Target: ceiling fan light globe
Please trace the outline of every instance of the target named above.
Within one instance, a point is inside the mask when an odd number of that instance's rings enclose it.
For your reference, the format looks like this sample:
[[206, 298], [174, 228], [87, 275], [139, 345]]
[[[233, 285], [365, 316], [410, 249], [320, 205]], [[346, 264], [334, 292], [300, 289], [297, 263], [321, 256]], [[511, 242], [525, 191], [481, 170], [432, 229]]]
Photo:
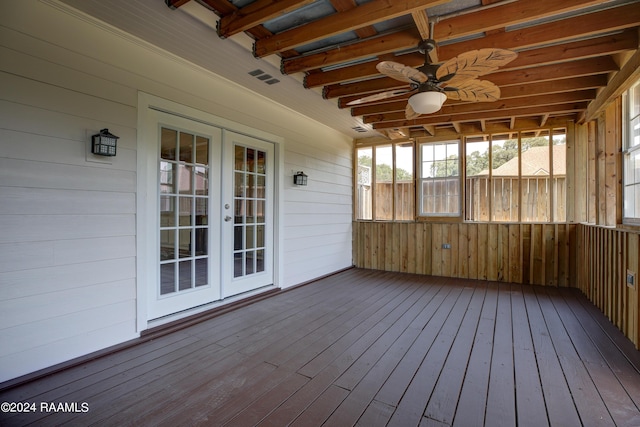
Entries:
[[439, 111], [447, 98], [446, 95], [440, 92], [432, 91], [428, 91], [415, 94], [410, 97], [408, 101], [414, 111], [420, 114], [430, 114]]

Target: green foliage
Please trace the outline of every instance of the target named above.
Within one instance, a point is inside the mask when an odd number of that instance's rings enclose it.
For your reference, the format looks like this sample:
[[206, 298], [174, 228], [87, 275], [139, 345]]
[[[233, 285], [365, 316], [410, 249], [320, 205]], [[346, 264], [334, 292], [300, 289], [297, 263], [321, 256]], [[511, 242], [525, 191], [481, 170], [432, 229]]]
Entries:
[[[376, 182], [392, 182], [393, 172], [391, 165], [385, 164], [377, 164], [375, 170]], [[401, 168], [396, 168], [396, 181], [409, 181], [413, 180], [413, 176], [410, 172], [406, 170]], [[358, 164], [371, 167], [372, 165], [372, 157], [364, 155], [358, 158]]]

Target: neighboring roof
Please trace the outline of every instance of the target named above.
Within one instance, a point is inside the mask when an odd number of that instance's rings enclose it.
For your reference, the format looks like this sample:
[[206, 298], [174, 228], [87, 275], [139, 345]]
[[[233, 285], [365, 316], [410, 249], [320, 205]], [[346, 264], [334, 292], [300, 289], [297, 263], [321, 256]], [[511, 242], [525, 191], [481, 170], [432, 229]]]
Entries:
[[[549, 148], [545, 146], [533, 147], [522, 153], [521, 158], [522, 172], [522, 176], [537, 176], [541, 175], [545, 176], [550, 174], [549, 167]], [[566, 145], [553, 145], [553, 168], [554, 176], [562, 176], [566, 175]], [[515, 157], [492, 171], [492, 176], [518, 176], [518, 158]], [[484, 170], [476, 175], [480, 176], [483, 175], [488, 175], [488, 170]]]

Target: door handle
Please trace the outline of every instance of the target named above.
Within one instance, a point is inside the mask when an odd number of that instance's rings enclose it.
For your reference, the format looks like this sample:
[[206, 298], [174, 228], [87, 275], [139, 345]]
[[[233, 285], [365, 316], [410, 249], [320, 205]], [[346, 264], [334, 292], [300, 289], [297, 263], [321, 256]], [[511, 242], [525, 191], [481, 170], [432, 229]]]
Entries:
[[227, 222], [231, 221], [232, 217], [228, 215], [224, 217], [224, 221]]

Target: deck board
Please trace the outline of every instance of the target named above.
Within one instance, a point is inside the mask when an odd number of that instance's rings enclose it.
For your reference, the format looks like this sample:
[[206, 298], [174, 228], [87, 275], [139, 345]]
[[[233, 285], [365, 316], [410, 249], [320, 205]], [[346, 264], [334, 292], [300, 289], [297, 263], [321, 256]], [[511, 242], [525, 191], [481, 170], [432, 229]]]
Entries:
[[502, 283], [351, 269], [217, 316], [172, 333], [0, 392], [1, 401], [40, 402], [88, 402], [89, 413], [1, 414], [0, 426], [73, 424], [77, 425], [330, 426], [507, 426], [640, 425], [640, 352], [576, 290], [525, 286]]

